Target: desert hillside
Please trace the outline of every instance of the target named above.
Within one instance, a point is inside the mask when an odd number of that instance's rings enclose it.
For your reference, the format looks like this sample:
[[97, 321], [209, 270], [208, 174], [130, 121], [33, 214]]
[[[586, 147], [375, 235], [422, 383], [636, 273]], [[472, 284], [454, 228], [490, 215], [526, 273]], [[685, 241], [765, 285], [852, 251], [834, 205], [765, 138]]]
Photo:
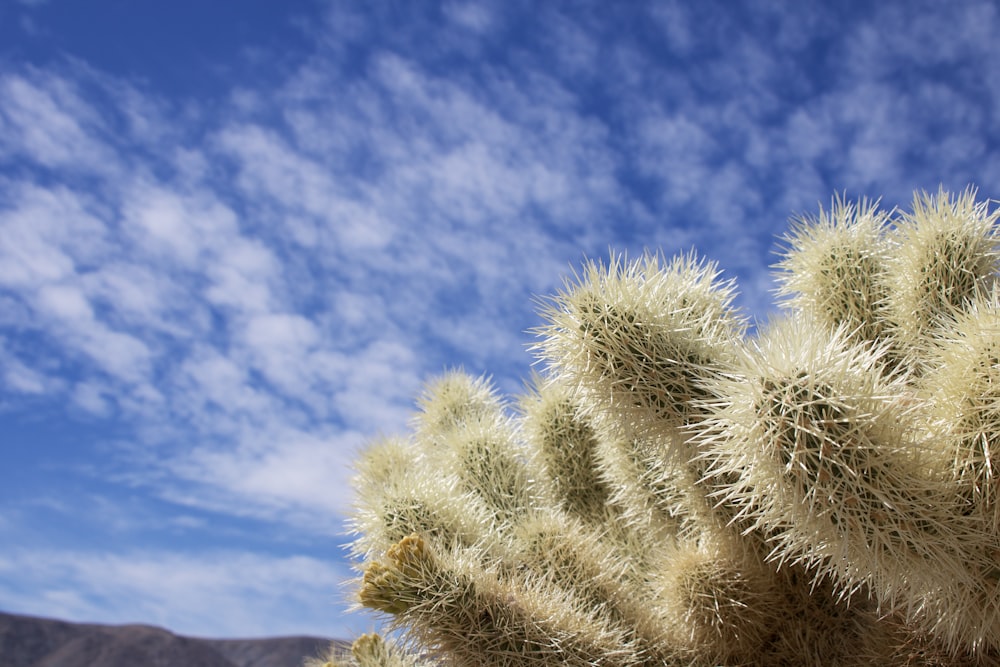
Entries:
[[324, 652], [330, 640], [322, 638], [301, 636], [258, 639], [204, 639], [181, 636], [160, 628], [142, 625], [111, 625], [83, 624], [11, 614], [0, 612], [0, 667], [166, 667], [300, 667], [305, 657], [318, 655]]

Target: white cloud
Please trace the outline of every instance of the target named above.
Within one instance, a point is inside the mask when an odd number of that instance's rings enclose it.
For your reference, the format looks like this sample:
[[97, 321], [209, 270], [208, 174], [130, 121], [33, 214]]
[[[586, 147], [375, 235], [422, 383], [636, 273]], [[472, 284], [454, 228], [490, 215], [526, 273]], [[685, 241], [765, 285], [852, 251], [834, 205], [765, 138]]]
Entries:
[[94, 130], [101, 127], [100, 116], [77, 94], [72, 85], [60, 79], [37, 74], [32, 77], [10, 75], [0, 76], [0, 153], [14, 153], [43, 165], [78, 170], [82, 168], [103, 171], [116, 163], [100, 140], [93, 138]]
[[79, 288], [69, 285], [45, 285], [36, 292], [36, 313], [49, 320], [49, 332], [59, 339], [70, 349], [84, 354], [102, 371], [126, 381], [139, 383], [148, 379], [153, 354], [144, 342], [130, 334], [113, 330], [96, 320], [90, 302]]
[[0, 286], [17, 289], [63, 280], [75, 276], [77, 264], [94, 262], [101, 254], [101, 248], [106, 232], [105, 224], [91, 211], [86, 197], [61, 186], [45, 188], [29, 183], [10, 181], [0, 181], [0, 192], [6, 205], [0, 208]]
[[679, 205], [703, 195], [711, 180], [714, 168], [712, 163], [719, 159], [720, 148], [712, 137], [712, 131], [703, 127], [698, 115], [651, 111], [637, 123], [637, 146], [640, 165], [651, 173], [662, 177], [663, 196], [668, 205]]
[[342, 614], [343, 581], [350, 576], [344, 566], [303, 555], [278, 556], [234, 551], [216, 551], [193, 554], [165, 551], [55, 551], [12, 549], [0, 554], [0, 597], [6, 609], [29, 614], [42, 614], [83, 622], [124, 623], [140, 622], [163, 626], [177, 633], [206, 637], [233, 637], [313, 634], [318, 636], [351, 637], [371, 621]]
[[[178, 281], [149, 265], [139, 263], [124, 253], [79, 277], [77, 281], [92, 301], [109, 310], [108, 317], [126, 327], [139, 327], [161, 332], [170, 336], [182, 339], [194, 333], [191, 328], [176, 320], [177, 310], [186, 307], [189, 296]], [[193, 317], [196, 313], [188, 313]]]
[[319, 222], [332, 236], [331, 241], [343, 251], [363, 251], [383, 247], [390, 237], [391, 228], [362, 202], [355, 201], [341, 193], [343, 185], [334, 180], [330, 171], [323, 165], [295, 151], [284, 141], [273, 133], [258, 126], [240, 125], [226, 128], [218, 134], [217, 141], [221, 149], [238, 160], [240, 183], [245, 195], [254, 198], [264, 195], [285, 209], [288, 214], [305, 213]]
[[226, 413], [242, 414], [266, 414], [269, 399], [251, 385], [245, 366], [238, 363], [219, 350], [201, 344], [195, 346], [177, 369], [175, 391], [183, 397], [176, 410], [192, 419], [207, 411], [214, 412], [222, 408]]
[[4, 385], [11, 391], [23, 394], [41, 395], [53, 390], [59, 385], [58, 380], [49, 377], [35, 369], [28, 366], [5, 349], [0, 344], [0, 374]]
[[289, 521], [303, 528], [311, 528], [319, 534], [338, 536], [343, 534], [342, 520], [351, 495], [349, 483], [352, 457], [365, 436], [357, 433], [345, 432], [325, 436], [286, 429], [277, 432], [253, 434], [244, 432], [239, 448], [200, 448], [172, 465], [181, 478], [200, 484], [202, 492], [212, 505], [239, 516], [254, 516]]
[[126, 189], [125, 196], [123, 225], [129, 234], [135, 237], [140, 247], [151, 256], [178, 263], [183, 267], [194, 269], [201, 263], [211, 259], [206, 253], [225, 246], [231, 238], [238, 235], [237, 219], [234, 213], [210, 193], [175, 191], [165, 184], [140, 183]]
[[212, 282], [205, 292], [205, 297], [209, 303], [232, 310], [237, 313], [253, 314], [264, 313], [277, 306], [274, 288], [279, 280], [280, 268], [272, 252], [259, 241], [233, 235], [223, 243], [206, 259], [204, 269]]
[[111, 416], [113, 412], [112, 393], [111, 387], [95, 381], [86, 381], [77, 384], [73, 389], [72, 398], [73, 404], [93, 416], [101, 418]]
[[486, 4], [474, 2], [450, 2], [444, 5], [443, 12], [448, 19], [465, 28], [479, 33], [486, 32], [494, 23], [491, 8]]
[[299, 315], [282, 313], [264, 315], [252, 318], [246, 328], [245, 339], [251, 348], [262, 350], [265, 356], [272, 350], [289, 351], [297, 356], [305, 353], [319, 342], [319, 335], [314, 325], [307, 319]]
[[47, 285], [40, 288], [37, 293], [37, 306], [40, 311], [61, 320], [67, 320], [71, 322], [88, 321], [93, 318], [93, 311], [89, 302], [80, 289], [70, 285]]
[[410, 407], [419, 387], [422, 369], [419, 359], [419, 351], [401, 340], [376, 340], [351, 355], [340, 364], [342, 372], [338, 384], [335, 400], [343, 422], [352, 428], [373, 435], [378, 431], [391, 432], [403, 427]]
[[250, 318], [242, 335], [254, 365], [273, 385], [288, 395], [304, 395], [311, 391], [315, 382], [311, 357], [316, 346], [319, 342], [319, 331], [309, 320], [299, 315], [283, 313], [271, 313]]
[[664, 3], [656, 3], [650, 13], [657, 26], [663, 31], [666, 37], [666, 46], [676, 53], [686, 54], [696, 45], [697, 39], [692, 20], [685, 4], [676, 0]]

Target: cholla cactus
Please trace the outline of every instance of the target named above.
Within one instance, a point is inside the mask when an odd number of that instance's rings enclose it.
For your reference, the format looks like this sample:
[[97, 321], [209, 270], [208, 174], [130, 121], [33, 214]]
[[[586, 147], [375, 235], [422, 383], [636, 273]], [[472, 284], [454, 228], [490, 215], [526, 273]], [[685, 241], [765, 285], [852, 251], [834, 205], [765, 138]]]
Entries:
[[1000, 288], [996, 284], [998, 255], [997, 214], [969, 192], [918, 196], [910, 212], [882, 212], [874, 202], [835, 199], [829, 210], [794, 223], [776, 269], [782, 313], [749, 335], [746, 320], [733, 308], [733, 284], [720, 280], [716, 266], [689, 254], [668, 262], [655, 255], [590, 264], [544, 306], [537, 350], [546, 370], [518, 400], [506, 403], [485, 380], [454, 371], [428, 386], [410, 437], [376, 441], [358, 462], [354, 553], [359, 563], [358, 603], [386, 615], [401, 644], [366, 635], [332, 665], [624, 665], [1000, 665]]

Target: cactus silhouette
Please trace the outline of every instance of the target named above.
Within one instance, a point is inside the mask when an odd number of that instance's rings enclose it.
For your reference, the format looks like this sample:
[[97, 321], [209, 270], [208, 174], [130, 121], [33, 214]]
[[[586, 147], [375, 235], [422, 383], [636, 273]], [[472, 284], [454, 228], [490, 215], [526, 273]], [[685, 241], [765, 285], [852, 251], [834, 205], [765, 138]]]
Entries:
[[455, 370], [428, 384], [410, 435], [373, 442], [357, 462], [353, 553], [358, 566], [357, 603], [384, 615], [389, 636], [361, 636], [349, 650], [312, 663], [331, 666], [530, 665], [740, 665], [1000, 665], [1000, 288], [996, 284], [1000, 244], [996, 212], [971, 189], [956, 195], [918, 193], [909, 212], [882, 211], [876, 202], [834, 199], [826, 211], [793, 221], [776, 267], [780, 313], [753, 328], [733, 305], [735, 285], [722, 280], [717, 265], [689, 253], [668, 261], [656, 254], [589, 263], [542, 305], [535, 350], [543, 366], [520, 397], [505, 399], [485, 380]]

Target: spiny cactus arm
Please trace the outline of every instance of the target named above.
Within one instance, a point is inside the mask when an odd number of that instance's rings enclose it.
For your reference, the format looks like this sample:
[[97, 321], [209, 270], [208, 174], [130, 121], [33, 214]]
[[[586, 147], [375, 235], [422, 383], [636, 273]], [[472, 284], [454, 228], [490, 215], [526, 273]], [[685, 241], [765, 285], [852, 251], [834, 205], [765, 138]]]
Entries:
[[879, 626], [884, 629], [883, 635], [874, 639], [877, 647], [873, 654], [880, 656], [881, 661], [872, 665], [884, 664], [905, 667], [986, 667], [997, 663], [995, 655], [985, 654], [977, 654], [966, 648], [950, 648], [924, 629], [916, 628], [900, 614], [895, 614], [882, 619]]
[[356, 667], [356, 664], [350, 654], [339, 644], [335, 642], [330, 644], [326, 652], [320, 657], [306, 657], [303, 662], [303, 667]]
[[847, 202], [843, 197], [835, 197], [829, 210], [821, 209], [818, 216], [803, 217], [794, 221], [791, 229], [783, 238], [782, 259], [776, 264], [777, 294], [783, 306], [806, 314], [832, 331], [843, 326], [853, 341], [885, 342], [889, 336], [890, 324], [887, 307], [889, 285], [886, 273], [891, 247], [885, 235], [890, 219], [889, 213], [878, 209], [878, 203], [863, 199], [856, 203]]
[[480, 503], [493, 514], [497, 532], [506, 532], [539, 506], [547, 506], [550, 501], [544, 497], [546, 491], [537, 484], [528, 459], [530, 452], [525, 450], [512, 417], [506, 413], [503, 402], [486, 380], [454, 371], [428, 385], [421, 403], [422, 410], [416, 418], [415, 437], [423, 462], [437, 473], [460, 480], [461, 491], [478, 496]]
[[594, 607], [604, 606], [614, 610], [635, 602], [642, 594], [641, 584], [644, 572], [637, 569], [637, 565], [628, 555], [617, 551], [614, 544], [605, 541], [603, 533], [576, 518], [558, 513], [538, 515], [518, 527], [513, 537], [505, 566], [512, 568], [530, 568], [538, 577], [565, 589], [576, 591]]
[[453, 475], [444, 474], [421, 460], [415, 442], [390, 437], [371, 444], [361, 453], [355, 464], [356, 474], [353, 481], [356, 493], [355, 510], [351, 520], [351, 529], [357, 536], [352, 545], [352, 554], [361, 561], [380, 556], [388, 548], [411, 533], [418, 532], [441, 546], [484, 546], [497, 531], [495, 515], [482, 503], [477, 495], [463, 490], [463, 483]]
[[674, 537], [687, 513], [683, 510], [684, 494], [673, 483], [668, 464], [670, 447], [657, 447], [645, 440], [624, 438], [613, 428], [602, 427], [602, 415], [583, 409], [580, 398], [573, 389], [556, 377], [535, 376], [528, 392], [519, 401], [522, 434], [536, 464], [540, 478], [546, 481], [555, 507], [592, 525], [600, 526], [610, 540], [630, 552], [636, 534], [643, 534], [650, 542], [665, 543]]
[[493, 515], [500, 531], [505, 532], [530, 515], [540, 503], [542, 492], [536, 484], [527, 465], [520, 455], [519, 446], [509, 430], [476, 425], [450, 437], [446, 443], [452, 456], [451, 469], [461, 481], [464, 490], [477, 495], [482, 503]]
[[927, 370], [919, 379], [918, 387], [924, 398], [921, 402], [926, 414], [927, 442], [939, 470], [954, 483], [963, 525], [971, 524], [959, 540], [967, 584], [963, 590], [950, 590], [938, 604], [946, 618], [942, 632], [961, 638], [968, 645], [1000, 646], [1000, 311], [1000, 296], [994, 288], [940, 329], [928, 356]]
[[449, 664], [473, 666], [565, 665], [572, 666], [605, 665], [609, 667], [639, 665], [642, 657], [628, 631], [614, 626], [596, 610], [588, 609], [566, 593], [536, 578], [503, 575], [495, 568], [485, 567], [475, 558], [434, 552], [419, 535], [406, 538], [389, 550], [383, 560], [372, 563], [365, 572], [359, 598], [363, 605], [393, 615], [395, 625], [405, 628], [408, 635], [432, 655], [446, 656]]
[[418, 402], [418, 410], [413, 421], [414, 438], [431, 449], [441, 439], [476, 424], [487, 425], [503, 425], [506, 420], [503, 400], [487, 377], [477, 377], [460, 370], [451, 370], [426, 383]]
[[625, 437], [657, 435], [700, 419], [698, 400], [705, 397], [704, 383], [730, 367], [736, 342], [745, 330], [745, 323], [733, 307], [733, 284], [720, 281], [717, 267], [692, 255], [678, 257], [667, 264], [657, 255], [647, 255], [639, 262], [613, 256], [607, 266], [593, 262], [586, 266], [583, 275], [549, 303], [541, 315], [549, 323], [538, 330], [543, 340], [534, 348], [559, 376], [580, 392], [590, 408], [610, 416]]
[[764, 563], [762, 556], [736, 540], [729, 533], [695, 542], [683, 542], [674, 546], [654, 571], [652, 586], [656, 589], [659, 604], [657, 610], [673, 644], [696, 664], [755, 664], [783, 613], [782, 581], [773, 568]]
[[606, 526], [598, 529], [573, 517], [555, 513], [548, 516], [538, 516], [519, 527], [513, 538], [505, 567], [530, 569], [538, 578], [572, 594], [587, 608], [600, 611], [600, 615], [626, 630], [644, 662], [671, 663], [679, 654], [676, 642], [666, 630], [659, 612], [660, 602], [649, 585], [650, 558], [663, 559], [664, 546], [645, 536], [646, 540], [617, 526]]
[[919, 385], [927, 409], [928, 443], [939, 457], [941, 470], [949, 471], [958, 481], [972, 511], [982, 516], [993, 534], [1000, 534], [1000, 290], [994, 288], [941, 328], [929, 349], [927, 373], [920, 378]]
[[543, 340], [535, 347], [555, 378], [569, 387], [606, 440], [624, 447], [606, 449], [609, 455], [654, 451], [652, 458], [641, 454], [630, 462], [613, 463], [604, 475], [612, 479], [616, 470], [636, 465], [647, 467], [650, 474], [642, 482], [645, 489], [626, 483], [619, 488], [653, 494], [653, 507], [662, 506], [663, 491], [676, 492], [683, 497], [684, 512], [712, 521], [729, 519], [715, 514], [697, 482], [704, 475], [686, 432], [706, 416], [704, 404], [710, 397], [707, 387], [711, 380], [731, 372], [746, 324], [732, 305], [734, 294], [732, 283], [720, 281], [717, 267], [690, 254], [665, 264], [659, 256], [647, 255], [635, 262], [613, 256], [609, 265], [587, 264], [583, 275], [550, 302], [542, 315], [550, 324], [538, 330]]
[[609, 433], [598, 440], [597, 455], [603, 474], [608, 481], [611, 491], [609, 508], [618, 510], [618, 521], [634, 532], [647, 535], [656, 535], [655, 541], [665, 544], [672, 542], [680, 534], [690, 530], [690, 514], [685, 506], [685, 495], [676, 482], [677, 463], [673, 445], [665, 445], [654, 439], [626, 438]]
[[[512, 543], [516, 550], [510, 557], [535, 569], [563, 587], [583, 595], [595, 607], [601, 607], [627, 627], [635, 627], [640, 644], [659, 654], [683, 654], [687, 660], [710, 665], [728, 659], [750, 663], [780, 614], [777, 575], [757, 551], [748, 552], [736, 534], [715, 521], [703, 491], [684, 466], [675, 466], [666, 477], [647, 480], [648, 490], [660, 495], [664, 508], [675, 514], [667, 522], [679, 524], [678, 543], [663, 534], [656, 538], [642, 527], [649, 542], [639, 551], [622, 546], [622, 541], [592, 533], [586, 525], [575, 526], [572, 517], [542, 516], [520, 527]], [[557, 382], [539, 383], [524, 410], [528, 443], [553, 450], [543, 456], [547, 471], [583, 477], [592, 485], [604, 479], [589, 470], [599, 463], [589, 449], [581, 453], [580, 432], [587, 434], [586, 447], [598, 447], [598, 434], [575, 408], [567, 388]], [[576, 472], [569, 458], [574, 456], [589, 469]], [[562, 439], [568, 431], [577, 435], [569, 443]], [[649, 572], [661, 572], [655, 583], [649, 580]], [[662, 460], [654, 464], [664, 473]]]
[[969, 188], [959, 195], [953, 196], [941, 189], [936, 196], [925, 193], [915, 196], [911, 211], [898, 221], [892, 237], [895, 247], [889, 269], [889, 293], [888, 306], [897, 329], [894, 335], [908, 348], [915, 364], [920, 367], [927, 338], [942, 321], [951, 318], [995, 283], [1000, 255], [1000, 231], [995, 224], [1000, 216], [1000, 209], [990, 210], [988, 201], [976, 202], [976, 189]]
[[535, 464], [542, 479], [548, 482], [548, 492], [552, 497], [555, 505], [568, 514], [592, 524], [601, 523], [606, 517], [611, 491], [607, 481], [603, 476], [597, 456], [599, 437], [590, 419], [581, 413], [580, 404], [564, 384], [546, 380], [536, 375], [528, 391], [518, 402], [522, 435], [533, 451]]
[[850, 597], [842, 595], [829, 579], [814, 580], [814, 574], [800, 564], [784, 564], [777, 572], [776, 588], [781, 597], [774, 626], [776, 630], [764, 644], [755, 663], [762, 666], [779, 665], [808, 665], [818, 667], [903, 667], [907, 662], [893, 659], [895, 648], [901, 641], [895, 630], [885, 623], [872, 602], [862, 594]]
[[421, 667], [426, 664], [406, 652], [404, 648], [399, 647], [377, 634], [365, 634], [355, 640], [351, 648], [352, 654], [359, 667]]

